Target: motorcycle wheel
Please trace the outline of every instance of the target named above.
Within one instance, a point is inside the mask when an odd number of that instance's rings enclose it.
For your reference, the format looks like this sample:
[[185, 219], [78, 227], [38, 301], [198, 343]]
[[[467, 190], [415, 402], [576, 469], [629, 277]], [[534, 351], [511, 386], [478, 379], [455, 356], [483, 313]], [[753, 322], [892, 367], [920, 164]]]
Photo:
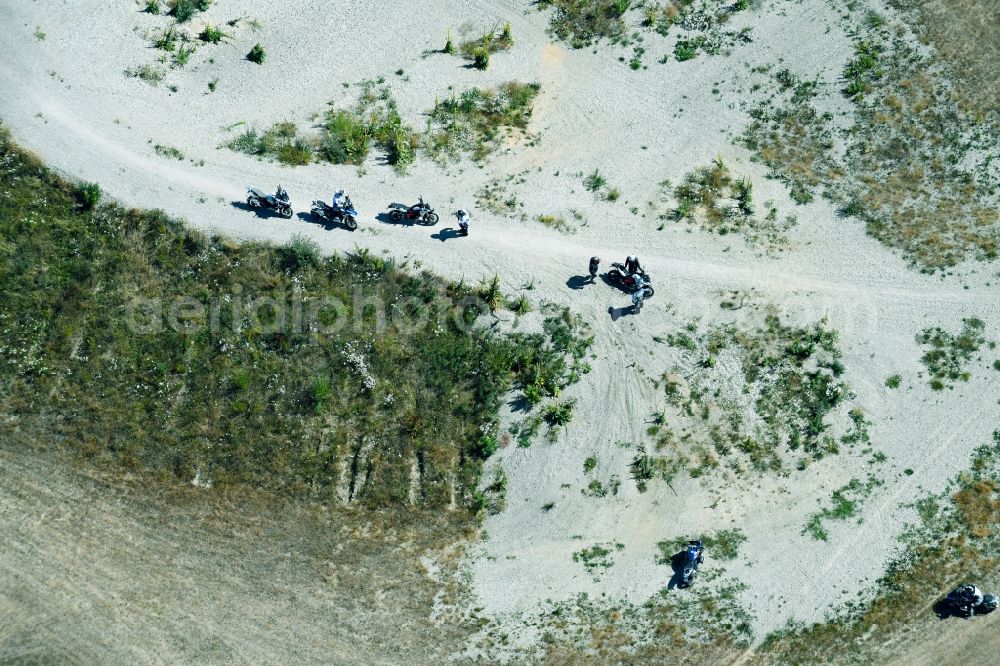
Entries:
[[397, 210], [392, 210], [390, 213], [390, 220], [397, 221], [401, 220], [403, 215], [401, 211]]
[[255, 197], [251, 196], [247, 198], [247, 204], [252, 208], [257, 208], [259, 204], [258, 200]]
[[292, 216], [292, 210], [290, 207], [286, 207], [281, 210], [280, 213], [281, 216], [286, 219], [290, 219]]
[[357, 222], [354, 217], [349, 216], [344, 219], [344, 223], [346, 228], [351, 231], [355, 231], [358, 227]]
[[439, 220], [439, 216], [435, 213], [428, 213], [424, 218], [424, 224], [429, 225], [435, 225]]
[[647, 285], [644, 289], [646, 298], [649, 298], [653, 296], [655, 292], [652, 286]]

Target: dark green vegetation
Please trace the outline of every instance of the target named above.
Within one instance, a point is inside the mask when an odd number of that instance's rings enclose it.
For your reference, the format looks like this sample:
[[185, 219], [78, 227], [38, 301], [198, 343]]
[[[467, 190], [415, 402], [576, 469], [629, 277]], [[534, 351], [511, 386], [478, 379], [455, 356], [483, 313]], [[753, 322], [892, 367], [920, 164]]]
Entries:
[[646, 53], [645, 38], [651, 34], [666, 37], [674, 26], [681, 34], [671, 47], [677, 61], [691, 60], [701, 51], [715, 56], [731, 46], [752, 41], [749, 28], [728, 31], [725, 27], [734, 14], [750, 8], [751, 0], [674, 0], [665, 2], [622, 0], [540, 0], [535, 4], [542, 9], [551, 9], [550, 32], [556, 39], [567, 42], [574, 48], [583, 48], [595, 45], [603, 40], [619, 46], [634, 45], [632, 58], [628, 62], [629, 67], [636, 70], [642, 68], [642, 56]]
[[869, 233], [891, 247], [899, 248], [917, 267], [930, 272], [956, 265], [965, 258], [988, 260], [997, 257], [1000, 240], [1000, 182], [991, 161], [1000, 146], [1000, 117], [995, 113], [969, 113], [934, 60], [916, 50], [903, 27], [870, 17], [857, 31], [854, 57], [847, 63], [839, 92], [854, 102], [853, 126], [845, 133], [846, 149], [840, 157], [834, 149], [833, 117], [817, 112], [816, 96], [835, 92], [811, 82], [801, 82], [784, 69], [773, 78], [778, 102], [766, 101], [752, 112], [753, 121], [742, 140], [788, 186], [795, 201], [808, 202], [817, 190], [841, 207], [842, 214], [863, 220]]
[[[178, 23], [183, 23], [189, 21], [198, 13], [206, 11], [211, 4], [211, 0], [172, 0], [169, 3], [170, 9], [168, 13], [177, 20]], [[147, 10], [151, 13], [158, 13], [151, 10], [147, 2]]]
[[974, 318], [963, 319], [963, 329], [957, 334], [948, 333], [939, 327], [925, 329], [916, 336], [917, 343], [931, 347], [921, 358], [921, 362], [926, 366], [930, 375], [930, 386], [937, 391], [952, 386], [955, 381], [968, 381], [970, 374], [965, 368], [986, 341], [982, 334], [985, 327], [984, 321]]
[[252, 128], [246, 130], [228, 144], [231, 149], [248, 154], [276, 159], [285, 164], [294, 165], [300, 165], [307, 164], [312, 160], [314, 148], [310, 142], [299, 135], [297, 126], [293, 123], [287, 122], [281, 122], [262, 133]]
[[262, 134], [250, 128], [228, 144], [233, 150], [268, 157], [292, 165], [308, 163], [312, 159], [320, 159], [336, 164], [361, 165], [367, 160], [374, 146], [381, 151], [386, 162], [402, 173], [411, 165], [420, 149], [433, 159], [443, 162], [469, 154], [476, 160], [483, 160], [509, 140], [524, 134], [532, 113], [533, 102], [540, 89], [539, 85], [513, 81], [502, 84], [496, 89], [473, 88], [443, 101], [437, 101], [428, 114], [428, 127], [425, 133], [417, 133], [401, 119], [395, 99], [383, 79], [360, 82], [359, 102], [352, 108], [335, 108], [327, 111], [317, 135], [301, 136], [294, 124], [281, 122]]
[[304, 165], [317, 158], [336, 164], [362, 165], [368, 157], [373, 146], [378, 146], [383, 152], [386, 162], [402, 172], [412, 163], [419, 138], [402, 122], [394, 99], [388, 87], [379, 81], [367, 81], [360, 84], [362, 89], [357, 106], [351, 109], [332, 109], [327, 111], [318, 135], [302, 136], [294, 123], [281, 122], [261, 134], [251, 127], [227, 145], [233, 150], [278, 160], [287, 165]]
[[[477, 69], [484, 70], [488, 68], [491, 56], [496, 53], [509, 50], [513, 45], [512, 27], [509, 22], [504, 24], [498, 35], [499, 24], [495, 24], [491, 29], [479, 37], [462, 43], [459, 49], [462, 56], [471, 61]], [[446, 45], [445, 52], [450, 53], [454, 51], [453, 46], [450, 51]], [[452, 43], [449, 35], [448, 44]]]
[[595, 544], [589, 548], [585, 548], [573, 554], [573, 561], [582, 564], [587, 573], [592, 574], [599, 572], [600, 570], [610, 568], [614, 563], [614, 552], [624, 550], [624, 545], [620, 543], [607, 543], [605, 544]]
[[660, 552], [658, 560], [661, 564], [669, 564], [672, 556], [683, 550], [690, 538], [696, 538], [702, 541], [706, 549], [707, 558], [714, 560], [730, 561], [735, 559], [739, 553], [739, 546], [748, 539], [741, 529], [737, 528], [725, 529], [702, 535], [693, 535], [689, 537], [680, 537], [670, 540], [659, 542], [657, 546]]
[[825, 521], [836, 520], [843, 521], [857, 517], [860, 507], [876, 487], [882, 485], [882, 481], [873, 476], [869, 476], [866, 482], [855, 479], [832, 493], [830, 505], [813, 514], [803, 530], [803, 534], [808, 534], [817, 540], [828, 541], [829, 534], [824, 525]]
[[[828, 431], [845, 402], [852, 399], [851, 391], [842, 378], [843, 371], [836, 333], [821, 322], [803, 328], [784, 324], [776, 313], [769, 310], [755, 328], [750, 325], [717, 325], [701, 332], [696, 322], [656, 340], [675, 349], [676, 369], [661, 378], [667, 404], [648, 431], [656, 443], [650, 457], [643, 448], [633, 462], [633, 476], [644, 481], [658, 475], [668, 479], [681, 467], [688, 466], [691, 476], [700, 476], [723, 464], [737, 472], [748, 468], [759, 472], [788, 470], [791, 456], [798, 456], [794, 466], [802, 470], [811, 461], [840, 451], [840, 445], [868, 445], [867, 424], [860, 410], [852, 410], [839, 439]], [[735, 361], [741, 375], [736, 383], [728, 374]], [[730, 360], [725, 365], [717, 362], [723, 355]]]
[[[686, 221], [710, 232], [725, 235], [732, 233], [741, 234], [752, 245], [770, 250], [780, 250], [786, 239], [786, 232], [795, 223], [794, 218], [787, 218], [783, 221], [778, 221], [777, 210], [767, 201], [767, 215], [757, 216], [753, 193], [753, 183], [746, 177], [735, 179], [719, 157], [710, 167], [703, 167], [688, 174], [683, 182], [672, 190], [676, 206], [661, 214], [659, 218], [665, 220]], [[660, 189], [660, 197], [667, 198], [672, 193], [668, 183], [662, 183]]]
[[125, 210], [113, 204], [96, 205], [99, 188], [70, 186], [13, 145], [5, 132], [0, 138], [0, 180], [7, 195], [0, 201], [0, 329], [0, 394], [6, 418], [35, 425], [38, 443], [130, 469], [149, 470], [169, 478], [223, 486], [242, 485], [381, 508], [410, 504], [440, 510], [452, 503], [474, 510], [482, 507], [475, 491], [482, 459], [495, 449], [496, 412], [512, 387], [528, 395], [553, 395], [579, 375], [579, 353], [569, 313], [556, 314], [544, 333], [497, 336], [468, 326], [482, 313], [473, 291], [426, 274], [408, 275], [388, 261], [361, 251], [348, 258], [320, 256], [315, 246], [302, 238], [282, 247], [207, 238], [156, 211]]
[[263, 64], [266, 58], [266, 53], [263, 47], [260, 43], [256, 43], [246, 55], [247, 60], [256, 64], [261, 65]]
[[442, 101], [438, 101], [430, 112], [430, 126], [424, 140], [427, 152], [439, 161], [457, 157], [462, 153], [470, 153], [473, 159], [482, 160], [501, 146], [505, 138], [512, 138], [524, 133], [532, 114], [534, 100], [540, 90], [540, 85], [511, 81], [499, 85], [496, 89], [472, 88]]

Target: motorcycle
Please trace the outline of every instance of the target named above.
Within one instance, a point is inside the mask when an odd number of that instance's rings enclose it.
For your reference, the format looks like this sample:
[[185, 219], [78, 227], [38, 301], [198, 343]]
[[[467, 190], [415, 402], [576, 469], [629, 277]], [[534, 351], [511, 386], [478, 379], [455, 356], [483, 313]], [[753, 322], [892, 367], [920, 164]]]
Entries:
[[[623, 264], [614, 261], [611, 268], [607, 273], [608, 282], [629, 293], [635, 293], [640, 287], [633, 276], [627, 272]], [[641, 288], [644, 294], [644, 298], [652, 297], [654, 293], [654, 289], [651, 283], [651, 278], [646, 274], [640, 274], [642, 282]]]
[[418, 203], [412, 206], [408, 206], [398, 203], [392, 203], [388, 206], [390, 218], [394, 221], [415, 221], [430, 226], [434, 225], [438, 222], [439, 218], [431, 206], [420, 198]]
[[965, 618], [975, 615], [985, 615], [997, 609], [998, 601], [996, 595], [988, 594], [984, 595], [976, 586], [966, 584], [958, 587], [946, 596], [945, 605], [950, 614]]
[[332, 206], [320, 200], [313, 201], [311, 211], [313, 216], [324, 220], [331, 223], [341, 222], [348, 230], [353, 231], [358, 227], [356, 218], [358, 213], [349, 197], [342, 207]]
[[273, 210], [279, 215], [287, 219], [292, 217], [292, 209], [288, 193], [279, 185], [275, 194], [271, 195], [265, 194], [261, 190], [252, 187], [247, 190], [248, 194], [247, 203], [250, 207], [256, 209], [260, 208]]
[[697, 572], [698, 566], [704, 561], [704, 546], [700, 540], [690, 540], [684, 552], [684, 558], [683, 567], [680, 573], [680, 579], [677, 584], [677, 588], [686, 588], [692, 585]]
[[635, 290], [631, 295], [631, 300], [636, 313], [641, 312], [641, 310], [644, 300], [653, 294], [653, 289], [646, 281], [646, 277], [639, 275], [636, 284]]

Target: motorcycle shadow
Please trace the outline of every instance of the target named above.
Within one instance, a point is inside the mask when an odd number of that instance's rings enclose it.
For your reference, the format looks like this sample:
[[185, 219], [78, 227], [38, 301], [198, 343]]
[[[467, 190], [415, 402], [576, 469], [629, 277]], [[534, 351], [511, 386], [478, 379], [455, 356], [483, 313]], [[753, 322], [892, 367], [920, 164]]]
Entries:
[[312, 214], [311, 212], [298, 212], [295, 216], [301, 221], [319, 226], [326, 230], [330, 230], [338, 226], [334, 223]]
[[446, 227], [437, 232], [431, 234], [431, 238], [442, 241], [443, 242], [448, 240], [463, 237], [458, 230], [451, 227]]
[[265, 219], [273, 217], [281, 217], [277, 212], [266, 208], [253, 208], [244, 201], [231, 201], [230, 205], [238, 210], [253, 212], [258, 218]]
[[594, 284], [594, 278], [588, 275], [577, 275], [569, 278], [566, 283], [567, 287], [575, 290], [579, 290], [590, 284]]

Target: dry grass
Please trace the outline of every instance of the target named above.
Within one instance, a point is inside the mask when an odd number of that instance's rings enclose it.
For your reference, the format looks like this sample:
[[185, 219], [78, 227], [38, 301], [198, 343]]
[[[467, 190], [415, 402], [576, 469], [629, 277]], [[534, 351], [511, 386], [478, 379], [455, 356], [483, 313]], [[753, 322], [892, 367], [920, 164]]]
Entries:
[[994, 0], [891, 0], [889, 5], [911, 12], [915, 29], [924, 41], [930, 43], [949, 66], [956, 85], [956, 96], [963, 108], [975, 115], [983, 115], [993, 112], [1000, 112], [1000, 79], [997, 75], [997, 64], [1000, 60], [1000, 4]]

